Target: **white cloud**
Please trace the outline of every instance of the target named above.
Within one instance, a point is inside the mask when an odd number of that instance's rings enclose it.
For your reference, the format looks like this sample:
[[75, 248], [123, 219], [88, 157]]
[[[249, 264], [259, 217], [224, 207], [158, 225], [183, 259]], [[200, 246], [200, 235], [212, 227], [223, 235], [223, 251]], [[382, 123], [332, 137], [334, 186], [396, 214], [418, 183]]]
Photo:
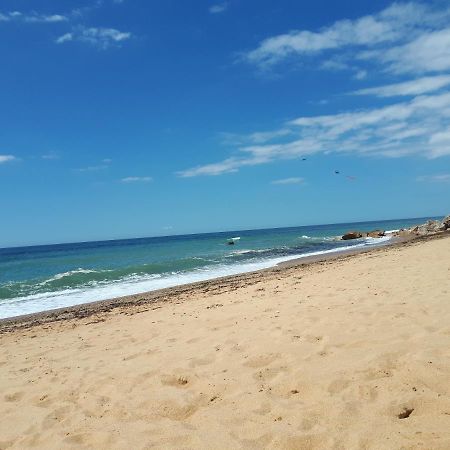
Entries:
[[113, 28], [98, 28], [94, 27], [88, 28], [80, 26], [73, 29], [72, 32], [65, 34], [57, 38], [55, 42], [59, 44], [71, 41], [77, 41], [89, 44], [101, 49], [106, 49], [114, 45], [117, 45], [131, 38], [132, 34], [129, 32], [123, 32]]
[[446, 6], [439, 8], [436, 3], [427, 3], [409, 2], [407, 3], [396, 3], [377, 13], [352, 20], [344, 19], [316, 31], [308, 30], [296, 30], [264, 39], [257, 47], [241, 55], [243, 60], [264, 69], [271, 68], [277, 64], [288, 61], [305, 61], [310, 58], [326, 54], [326, 59], [313, 64], [321, 69], [336, 70], [350, 70], [355, 72], [354, 79], [364, 79], [367, 74], [367, 67], [361, 67], [380, 63], [387, 71], [397, 73], [421, 73], [440, 72], [450, 69], [450, 8]]
[[355, 79], [358, 80], [362, 80], [366, 78], [368, 74], [369, 73], [365, 70], [364, 70], [360, 69], [362, 70], [357, 70], [357, 71], [354, 76]]
[[45, 160], [55, 160], [60, 159], [60, 157], [58, 153], [54, 152], [51, 152], [41, 155], [41, 158]]
[[59, 44], [66, 42], [72, 41], [74, 37], [73, 33], [66, 33], [57, 38], [55, 42]]
[[394, 42], [403, 38], [406, 33], [413, 34], [429, 23], [440, 23], [446, 19], [441, 17], [424, 5], [410, 2], [412, 3], [396, 3], [376, 14], [364, 16], [355, 20], [340, 20], [329, 26], [316, 31], [302, 30], [295, 30], [288, 33], [270, 37], [262, 41], [257, 48], [246, 53], [244, 58], [249, 62], [265, 66], [277, 63], [289, 57], [295, 56], [317, 54], [323, 51], [355, 46], [370, 47], [385, 43]]
[[0, 164], [6, 163], [9, 162], [16, 160], [16, 157], [12, 155], [0, 155]]
[[297, 159], [317, 153], [343, 153], [370, 156], [401, 157], [413, 154], [428, 158], [434, 158], [450, 155], [450, 91], [439, 94], [418, 96], [409, 101], [401, 102], [382, 107], [316, 116], [303, 116], [285, 123], [282, 130], [289, 129], [289, 139], [282, 142], [238, 147], [238, 155], [213, 163], [199, 166], [179, 172], [178, 176], [191, 177], [203, 175], [220, 175], [237, 171], [243, 167], [270, 163], [279, 160]]
[[237, 145], [256, 144], [260, 144], [269, 142], [275, 139], [284, 137], [288, 136], [292, 133], [291, 129], [286, 128], [276, 130], [261, 132], [256, 132], [246, 135], [242, 135], [231, 133], [225, 133], [227, 132], [220, 133], [222, 140], [225, 145]]
[[429, 93], [440, 90], [442, 88], [450, 85], [450, 75], [443, 75], [439, 76], [434, 76], [424, 77], [413, 80], [376, 87], [363, 89], [353, 92], [353, 94], [360, 95], [374, 95], [380, 97], [407, 96], [411, 96]]
[[363, 59], [369, 59], [378, 61], [387, 66], [388, 71], [400, 74], [405, 73], [419, 73], [442, 72], [450, 69], [450, 28], [446, 28], [439, 30], [425, 33], [408, 43], [403, 45], [395, 46], [391, 48], [364, 53], [359, 56]]
[[76, 169], [76, 171], [81, 172], [93, 172], [107, 169], [108, 167], [108, 165], [104, 164], [101, 165], [89, 166], [82, 168]]
[[[360, 81], [366, 79], [370, 68], [371, 77], [378, 75], [377, 68], [385, 76], [412, 73], [419, 78], [357, 90], [351, 93], [358, 95], [371, 95], [381, 98], [390, 98], [389, 103], [383, 106], [361, 109], [355, 108], [342, 112], [316, 116], [302, 116], [287, 122], [275, 130], [263, 130], [242, 135], [224, 134], [227, 144], [233, 147], [230, 156], [222, 160], [179, 171], [177, 176], [188, 177], [233, 173], [245, 167], [298, 158], [313, 154], [347, 153], [361, 156], [400, 157], [415, 155], [427, 158], [436, 158], [450, 155], [450, 49], [450, 9], [447, 5], [439, 8], [437, 2], [422, 3], [410, 2], [393, 4], [380, 12], [351, 20], [341, 20], [318, 30], [297, 30], [263, 39], [256, 48], [241, 55], [243, 60], [262, 69], [267, 69], [288, 61], [303, 62], [308, 58], [314, 58], [314, 66], [324, 70], [346, 70], [352, 72], [352, 78]], [[409, 97], [408, 101], [394, 101], [393, 97]]]
[[21, 21], [27, 23], [55, 23], [68, 21], [68, 17], [64, 15], [58, 14], [42, 14], [35, 12], [27, 13], [23, 13], [19, 11], [13, 11], [6, 13], [0, 13], [0, 21], [12, 21], [10, 20]]
[[152, 181], [153, 180], [152, 177], [145, 176], [143, 177], [129, 176], [131, 177], [126, 177], [121, 179], [120, 181], [123, 183], [147, 183]]
[[299, 177], [290, 177], [292, 178], [288, 178], [276, 180], [272, 181], [271, 184], [279, 185], [294, 184], [303, 184], [305, 180], [303, 178]]
[[217, 14], [225, 12], [228, 8], [228, 2], [224, 2], [222, 3], [213, 5], [209, 8], [209, 12], [212, 14]]
[[215, 176], [227, 173], [237, 172], [239, 167], [243, 166], [243, 158], [229, 158], [225, 160], [218, 163], [207, 164], [202, 166], [198, 166], [190, 169], [178, 172], [178, 176], [183, 177], [193, 177], [201, 175], [210, 175]]
[[431, 182], [446, 183], [450, 183], [450, 172], [449, 174], [445, 174], [427, 175], [417, 177], [417, 181], [422, 182]]
[[33, 15], [25, 16], [21, 16], [24, 17], [24, 22], [37, 23], [51, 23], [64, 22], [68, 20], [66, 16], [58, 14], [49, 15], [35, 14], [31, 14]]

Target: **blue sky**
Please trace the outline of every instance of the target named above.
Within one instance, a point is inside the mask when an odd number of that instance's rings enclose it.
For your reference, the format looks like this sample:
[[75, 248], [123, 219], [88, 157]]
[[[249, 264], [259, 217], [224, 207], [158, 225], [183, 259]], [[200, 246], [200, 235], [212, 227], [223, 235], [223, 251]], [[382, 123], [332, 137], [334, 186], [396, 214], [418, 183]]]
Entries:
[[47, 1], [3, 0], [0, 7], [0, 50], [3, 62], [0, 72], [0, 246], [101, 239], [435, 215], [450, 212], [450, 9], [446, 1], [409, 2], [317, 0], [313, 2], [252, 0], [207, 1], [157, 0]]

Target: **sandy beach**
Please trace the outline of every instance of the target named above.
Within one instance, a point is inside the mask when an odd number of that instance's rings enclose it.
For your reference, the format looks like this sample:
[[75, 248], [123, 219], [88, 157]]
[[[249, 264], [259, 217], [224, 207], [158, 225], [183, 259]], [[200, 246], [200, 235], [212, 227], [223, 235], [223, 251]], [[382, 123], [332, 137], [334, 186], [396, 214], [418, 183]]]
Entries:
[[23, 448], [138, 449], [450, 449], [450, 237], [437, 239], [429, 239], [306, 265], [293, 264], [280, 268], [124, 299], [0, 324], [0, 449]]

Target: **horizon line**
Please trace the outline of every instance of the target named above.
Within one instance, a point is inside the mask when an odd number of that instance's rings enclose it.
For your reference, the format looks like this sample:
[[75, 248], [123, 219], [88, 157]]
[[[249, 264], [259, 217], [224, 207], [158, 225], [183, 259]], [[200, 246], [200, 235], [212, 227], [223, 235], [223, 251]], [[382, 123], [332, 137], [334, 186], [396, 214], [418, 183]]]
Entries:
[[445, 214], [438, 215], [413, 217], [409, 217], [389, 219], [365, 220], [361, 220], [350, 222], [340, 222], [317, 224], [297, 225], [274, 227], [251, 228], [217, 231], [187, 233], [164, 235], [143, 236], [139, 237], [119, 238], [98, 240], [98, 239], [82, 241], [75, 241], [40, 244], [22, 245], [15, 245], [3, 247], [0, 247], [0, 251], [5, 250], [24, 248], [29, 248], [51, 246], [59, 246], [81, 244], [89, 244], [103, 242], [111, 242], [133, 240], [138, 240], [162, 238], [191, 236], [224, 233], [272, 230], [294, 228], [335, 225], [354, 224], [376, 222], [384, 222], [404, 220], [411, 220], [444, 217]]

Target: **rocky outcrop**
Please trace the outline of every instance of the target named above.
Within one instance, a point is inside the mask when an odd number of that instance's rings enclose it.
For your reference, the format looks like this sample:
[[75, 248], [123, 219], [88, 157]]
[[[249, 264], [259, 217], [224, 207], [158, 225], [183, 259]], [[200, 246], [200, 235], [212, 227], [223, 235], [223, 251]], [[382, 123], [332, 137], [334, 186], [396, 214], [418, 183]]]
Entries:
[[347, 240], [356, 239], [363, 237], [363, 235], [361, 232], [357, 231], [349, 231], [343, 235], [341, 239], [343, 240]]
[[446, 216], [443, 220], [442, 223], [445, 227], [445, 229], [450, 229], [450, 215]]
[[403, 237], [426, 236], [444, 232], [447, 230], [450, 231], [450, 216], [446, 216], [442, 221], [434, 220], [430, 220], [423, 224], [419, 225], [406, 229], [402, 229], [395, 233], [394, 232], [394, 236]]
[[[392, 234], [397, 237], [409, 238], [417, 236], [425, 236], [445, 232], [450, 232], [450, 214], [441, 221], [437, 220], [429, 220], [425, 223], [409, 228], [400, 230]], [[385, 231], [381, 230], [374, 230], [368, 232], [354, 231], [350, 231], [344, 234], [341, 238], [343, 240], [347, 240], [356, 239], [364, 237], [379, 238], [386, 235]]]
[[419, 235], [424, 235], [433, 234], [441, 231], [445, 231], [446, 227], [442, 222], [433, 220], [429, 220], [424, 224], [413, 227], [408, 230], [412, 233]]
[[378, 238], [384, 236], [385, 236], [385, 232], [382, 230], [374, 230], [372, 231], [367, 232], [357, 231], [350, 231], [344, 234], [341, 238], [343, 240], [347, 240], [356, 239], [364, 237]]
[[366, 233], [366, 237], [377, 238], [385, 236], [385, 231], [381, 230], [374, 230]]

